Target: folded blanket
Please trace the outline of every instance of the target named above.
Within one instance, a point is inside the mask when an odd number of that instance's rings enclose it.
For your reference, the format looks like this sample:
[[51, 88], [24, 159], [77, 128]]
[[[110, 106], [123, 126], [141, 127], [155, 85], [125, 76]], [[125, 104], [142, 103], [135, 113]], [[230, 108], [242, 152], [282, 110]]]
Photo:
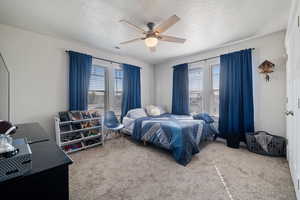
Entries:
[[193, 116], [195, 120], [196, 119], [205, 121], [205, 123], [213, 123], [214, 121], [214, 120], [209, 114], [205, 113], [201, 113], [197, 114]]

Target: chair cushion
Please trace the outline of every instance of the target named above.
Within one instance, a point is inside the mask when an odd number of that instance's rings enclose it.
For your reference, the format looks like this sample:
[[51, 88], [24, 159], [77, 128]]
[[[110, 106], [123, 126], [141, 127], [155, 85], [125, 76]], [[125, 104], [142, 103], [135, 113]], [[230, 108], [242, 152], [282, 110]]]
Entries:
[[114, 112], [112, 111], [108, 111], [104, 113], [104, 118], [103, 122], [105, 127], [110, 128], [115, 128], [119, 126], [120, 124]]
[[108, 128], [109, 130], [116, 131], [120, 130], [124, 128], [124, 125], [122, 124], [120, 124], [116, 127], [112, 128]]
[[139, 108], [135, 109], [129, 110], [126, 116], [132, 119], [142, 118], [143, 117], [147, 117], [147, 115], [144, 109], [142, 108]]

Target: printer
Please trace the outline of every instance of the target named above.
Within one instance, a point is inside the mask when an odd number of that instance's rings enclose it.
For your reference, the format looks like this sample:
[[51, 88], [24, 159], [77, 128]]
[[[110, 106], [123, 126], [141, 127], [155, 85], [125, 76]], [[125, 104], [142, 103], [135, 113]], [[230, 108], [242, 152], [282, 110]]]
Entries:
[[24, 175], [32, 169], [32, 153], [29, 145], [26, 139], [27, 138], [13, 139], [9, 136], [16, 132], [17, 127], [13, 126], [10, 122], [0, 120], [0, 182], [13, 178]]

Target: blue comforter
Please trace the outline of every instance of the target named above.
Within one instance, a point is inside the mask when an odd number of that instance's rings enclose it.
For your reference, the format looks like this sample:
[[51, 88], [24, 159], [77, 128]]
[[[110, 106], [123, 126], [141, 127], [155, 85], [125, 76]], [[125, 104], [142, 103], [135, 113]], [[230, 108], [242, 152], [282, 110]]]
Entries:
[[135, 120], [132, 138], [139, 141], [145, 141], [156, 145], [171, 151], [172, 155], [177, 162], [182, 165], [187, 165], [191, 160], [193, 155], [199, 152], [199, 145], [202, 135], [202, 131], [204, 122], [199, 120], [177, 119], [168, 114], [164, 116], [156, 117], [146, 117], [140, 118]]

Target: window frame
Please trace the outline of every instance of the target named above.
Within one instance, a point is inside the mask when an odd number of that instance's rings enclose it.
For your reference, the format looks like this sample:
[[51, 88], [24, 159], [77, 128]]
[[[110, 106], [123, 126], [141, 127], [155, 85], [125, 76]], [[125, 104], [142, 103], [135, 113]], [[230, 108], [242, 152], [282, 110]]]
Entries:
[[[210, 100], [212, 103], [213, 99], [211, 98], [213, 98], [215, 94], [214, 94], [217, 90], [219, 94], [220, 86], [220, 81], [219, 84], [219, 89], [214, 89], [213, 78], [213, 68], [214, 66], [218, 66], [219, 67], [219, 71], [220, 69], [220, 62], [212, 62], [212, 64], [211, 62], [209, 66], [210, 70], [210, 72], [211, 82], [210, 80], [211, 86], [211, 95]], [[212, 108], [210, 103], [209, 109], [210, 113], [209, 111], [210, 115], [212, 115], [218, 117], [219, 115], [219, 110], [218, 108], [218, 113], [215, 115], [213, 115], [213, 113]], [[219, 72], [219, 81], [220, 79], [220, 71]]]
[[[206, 112], [212, 115], [213, 114], [212, 109], [212, 104], [211, 106], [212, 100], [213, 95], [214, 97], [214, 91], [217, 91], [213, 89], [213, 72], [212, 68], [217, 65], [221, 66], [220, 65], [220, 60], [218, 59], [214, 59], [212, 60], [202, 61], [195, 63], [189, 65], [189, 71], [194, 69], [197, 68], [202, 68], [203, 70], [203, 79], [202, 81], [203, 85], [203, 89], [202, 93], [203, 99], [202, 111], [200, 112]], [[191, 110], [190, 109], [190, 113], [192, 113], [195, 111]], [[189, 94], [190, 96], [190, 92], [189, 90]], [[215, 115], [213, 116], [217, 116], [219, 115]], [[189, 102], [190, 104], [190, 99]]]
[[[113, 109], [114, 97], [115, 87], [114, 89], [115, 82], [114, 75], [114, 71], [115, 69], [119, 69], [122, 70], [122, 68], [120, 64], [112, 63], [96, 59], [93, 59], [92, 62], [92, 66], [96, 66], [101, 67], [105, 69], [105, 89], [106, 93], [104, 105], [105, 105], [104, 112], [108, 111], [109, 110], [113, 110], [115, 111], [117, 116], [119, 115], [118, 112], [122, 113], [121, 112], [121, 107], [120, 110], [116, 111]], [[96, 110], [94, 109], [89, 107], [87, 108], [90, 110]], [[122, 95], [123, 93], [123, 85], [122, 87]]]
[[[107, 73], [107, 69], [106, 67], [94, 64], [91, 65], [94, 67], [98, 67], [104, 69], [104, 83], [105, 85], [104, 90], [90, 90], [89, 88], [88, 93], [91, 91], [99, 92], [103, 92], [104, 94], [104, 109], [103, 107], [104, 113], [107, 109], [108, 95], [109, 91], [108, 90], [108, 82]], [[101, 110], [98, 108], [94, 108], [89, 105], [91, 104], [88, 104], [88, 110]]]
[[[117, 66], [113, 67], [111, 71], [112, 71], [112, 78], [113, 86], [112, 84], [113, 89], [111, 93], [110, 94], [110, 101], [111, 103], [109, 104], [110, 110], [113, 110], [115, 112], [116, 116], [120, 117], [121, 115], [121, 106], [120, 104], [120, 108], [117, 112], [114, 108], [115, 102], [114, 102], [117, 95], [116, 94], [116, 87], [115, 87], [117, 83], [117, 81], [115, 80], [117, 80], [115, 75], [116, 75], [115, 71], [123, 71], [122, 67], [121, 66], [120, 64], [119, 66]], [[122, 86], [121, 93], [120, 97], [122, 101], [123, 89], [123, 81], [122, 81]], [[120, 77], [120, 80], [123, 80], [124, 76], [124, 74], [123, 74], [121, 79]]]
[[[124, 76], [123, 71], [124, 70], [120, 67], [121, 68], [115, 68], [114, 71], [114, 76], [115, 74], [114, 79], [114, 87], [115, 85], [114, 91], [114, 95], [117, 96], [116, 93], [118, 92], [117, 89], [119, 88], [116, 88], [117, 82], [117, 80], [123, 81]], [[122, 72], [122, 77], [117, 77], [115, 72], [118, 71]], [[122, 87], [120, 91], [121, 91], [122, 94], [123, 92], [123, 84], [122, 82]]]
[[[199, 65], [201, 64], [197, 65], [197, 63], [195, 64], [191, 65], [190, 64], [188, 68], [189, 72], [189, 78], [190, 78], [190, 72], [192, 71], [196, 71], [197, 69], [201, 69], [202, 73], [202, 78], [203, 78], [202, 82], [202, 86], [201, 90], [202, 89], [199, 93], [200, 97], [204, 100], [202, 100], [202, 104], [201, 106], [203, 110], [205, 107], [205, 88], [204, 84], [205, 70], [205, 66]], [[190, 98], [191, 94], [190, 85], [189, 86], [189, 107], [191, 107], [191, 96]], [[189, 110], [190, 113], [195, 113], [195, 111]], [[189, 83], [190, 83], [190, 79], [189, 79]]]

